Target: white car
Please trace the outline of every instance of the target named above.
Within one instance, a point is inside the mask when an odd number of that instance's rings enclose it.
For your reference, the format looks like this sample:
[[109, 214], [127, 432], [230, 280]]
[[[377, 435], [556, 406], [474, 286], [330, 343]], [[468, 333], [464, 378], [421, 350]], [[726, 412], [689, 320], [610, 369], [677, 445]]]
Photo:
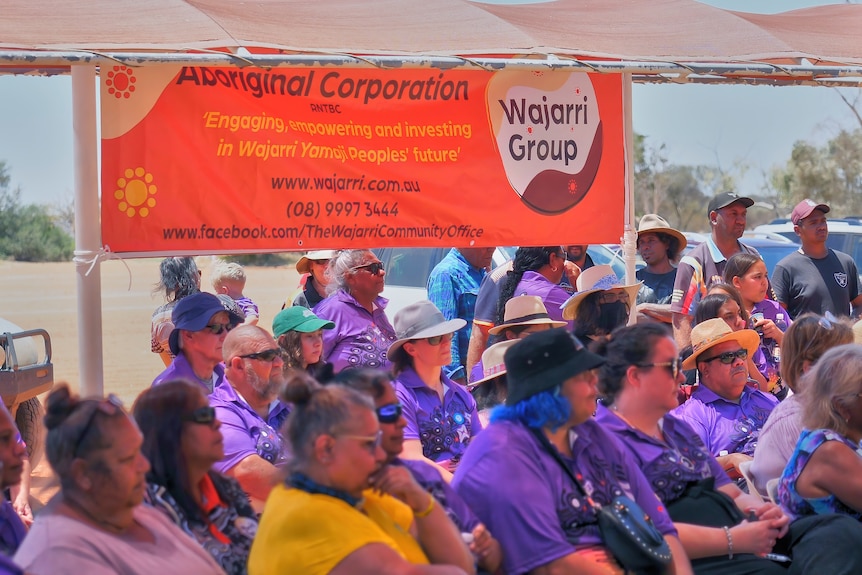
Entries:
[[[399, 310], [410, 304], [427, 298], [427, 279], [433, 269], [445, 256], [451, 248], [380, 248], [372, 250], [384, 265], [386, 271], [385, 286], [382, 296], [390, 300], [385, 312], [391, 321]], [[625, 265], [622, 259], [609, 248], [600, 244], [588, 245], [588, 253], [596, 264], [607, 264], [612, 266], [618, 277], [625, 277]], [[515, 256], [516, 247], [499, 247], [495, 250], [492, 262], [493, 267], [499, 266]]]

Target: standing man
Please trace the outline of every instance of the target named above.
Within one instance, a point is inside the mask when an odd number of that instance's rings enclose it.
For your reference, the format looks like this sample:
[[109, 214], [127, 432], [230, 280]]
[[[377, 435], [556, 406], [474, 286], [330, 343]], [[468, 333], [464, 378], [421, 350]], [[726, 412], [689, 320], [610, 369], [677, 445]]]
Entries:
[[152, 386], [175, 379], [185, 379], [200, 384], [209, 394], [224, 383], [224, 368], [221, 364], [222, 360], [222, 347], [229, 331], [234, 327], [243, 322], [243, 318], [235, 313], [227, 311], [218, 297], [207, 292], [199, 292], [182, 298], [173, 309], [172, 318], [174, 328], [169, 337], [169, 346], [174, 358], [167, 368], [154, 379]]
[[450, 364], [444, 367], [444, 374], [454, 381], [464, 385], [467, 381], [466, 365], [468, 349], [475, 307], [480, 285], [487, 273], [493, 257], [494, 247], [484, 248], [453, 248], [434, 268], [429, 276], [427, 286], [428, 298], [443, 314], [446, 320], [460, 318], [467, 322], [466, 326], [457, 331], [451, 341], [452, 360]]
[[802, 248], [780, 260], [773, 271], [772, 282], [778, 302], [795, 318], [806, 312], [812, 312], [822, 315], [828, 311], [836, 315], [846, 316], [850, 315], [857, 316], [857, 307], [862, 306], [862, 296], [859, 292], [857, 267], [853, 259], [847, 254], [827, 248], [828, 229], [826, 214], [831, 210], [828, 205], [805, 199], [795, 206], [791, 215], [794, 231], [799, 236]]
[[282, 439], [279, 431], [289, 412], [288, 406], [277, 398], [284, 381], [282, 351], [271, 335], [259, 326], [243, 325], [232, 331], [224, 341], [223, 353], [227, 384], [217, 388], [209, 397], [210, 405], [215, 408], [224, 442], [224, 459], [214, 465], [215, 470], [235, 478], [248, 495], [255, 510], [260, 512], [271, 489], [278, 482], [281, 472], [279, 468], [287, 462]]
[[687, 244], [685, 236], [677, 230], [672, 228], [664, 218], [655, 214], [645, 214], [639, 222], [637, 234], [637, 250], [647, 266], [635, 272], [637, 279], [643, 282], [637, 296], [637, 313], [653, 320], [672, 324], [672, 314], [670, 306], [677, 270], [673, 263]]
[[711, 237], [683, 257], [678, 267], [671, 302], [671, 310], [673, 317], [674, 336], [679, 349], [683, 349], [690, 345], [692, 324], [696, 308], [701, 298], [705, 296], [713, 283], [721, 282], [727, 260], [736, 253], [745, 252], [761, 257], [756, 250], [739, 242], [744, 232], [746, 225], [747, 208], [755, 204], [752, 199], [729, 192], [724, 192], [715, 196], [710, 200], [707, 211], [711, 229]]

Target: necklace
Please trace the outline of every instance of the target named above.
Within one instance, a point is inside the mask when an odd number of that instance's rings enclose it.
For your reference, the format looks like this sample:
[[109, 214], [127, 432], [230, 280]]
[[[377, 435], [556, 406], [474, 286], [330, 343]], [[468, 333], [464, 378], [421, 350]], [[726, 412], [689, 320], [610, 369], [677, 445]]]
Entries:
[[118, 525], [107, 520], [101, 519], [95, 516], [82, 505], [67, 496], [63, 495], [63, 502], [69, 507], [106, 531], [117, 534], [123, 534], [129, 529], [124, 526]]
[[642, 432], [654, 439], [664, 442], [664, 437], [662, 429], [662, 420], [660, 419], [657, 424], [658, 432], [648, 432], [634, 425], [622, 414], [616, 404], [612, 404], [611, 408], [616, 414], [621, 419], [632, 428]]

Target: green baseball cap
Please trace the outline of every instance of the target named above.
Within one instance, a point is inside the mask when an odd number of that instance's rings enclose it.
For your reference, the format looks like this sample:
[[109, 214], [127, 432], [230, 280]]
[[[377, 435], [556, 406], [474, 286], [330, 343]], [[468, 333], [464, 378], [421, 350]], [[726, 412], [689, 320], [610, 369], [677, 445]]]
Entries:
[[308, 308], [301, 306], [292, 306], [282, 310], [274, 317], [272, 327], [274, 336], [277, 338], [281, 335], [289, 331], [295, 331], [306, 333], [316, 331], [319, 329], [333, 329], [336, 325], [331, 321], [322, 319], [317, 316]]

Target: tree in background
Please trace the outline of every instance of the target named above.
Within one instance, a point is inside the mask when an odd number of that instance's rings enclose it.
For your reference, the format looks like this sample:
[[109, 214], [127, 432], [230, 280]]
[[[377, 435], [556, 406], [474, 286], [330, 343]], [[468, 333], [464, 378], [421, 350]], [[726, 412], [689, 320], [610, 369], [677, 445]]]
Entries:
[[72, 237], [57, 226], [49, 210], [43, 206], [22, 204], [20, 188], [10, 189], [11, 178], [5, 161], [0, 161], [0, 258], [9, 258], [21, 261], [58, 261], [69, 260], [72, 256], [74, 245]]

